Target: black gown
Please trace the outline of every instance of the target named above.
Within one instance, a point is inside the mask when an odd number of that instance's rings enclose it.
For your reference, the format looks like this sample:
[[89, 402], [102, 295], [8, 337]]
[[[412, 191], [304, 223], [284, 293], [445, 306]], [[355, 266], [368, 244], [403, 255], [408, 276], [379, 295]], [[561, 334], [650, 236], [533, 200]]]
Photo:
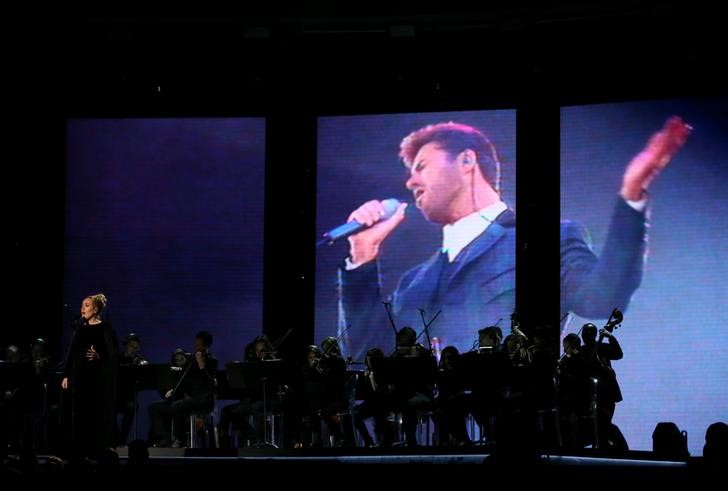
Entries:
[[[71, 395], [71, 437], [74, 450], [87, 455], [93, 455], [102, 449], [115, 446], [114, 436], [116, 413], [116, 381], [118, 365], [118, 340], [108, 321], [93, 325], [81, 325], [75, 332], [67, 355], [64, 374], [69, 380], [69, 391]], [[86, 360], [86, 352], [93, 345], [99, 356], [97, 360]]]

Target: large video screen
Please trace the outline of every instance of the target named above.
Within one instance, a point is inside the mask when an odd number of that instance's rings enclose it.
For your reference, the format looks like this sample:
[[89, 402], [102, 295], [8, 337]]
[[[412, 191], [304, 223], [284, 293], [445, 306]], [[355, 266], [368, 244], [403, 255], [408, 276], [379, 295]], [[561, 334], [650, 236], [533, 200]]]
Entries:
[[[687, 431], [690, 455], [701, 455], [707, 426], [728, 416], [728, 357], [728, 340], [723, 332], [728, 313], [728, 228], [725, 224], [728, 213], [728, 139], [728, 99], [690, 99], [566, 107], [561, 112], [562, 313], [575, 312], [561, 332], [583, 334], [582, 326], [591, 321], [598, 329], [608, 325], [624, 356], [610, 362], [619, 390], [606, 396], [616, 403], [613, 420], [632, 450], [652, 450], [652, 433], [659, 422], [674, 422], [680, 430]], [[606, 322], [615, 307], [624, 313], [621, 325]], [[565, 249], [573, 253], [569, 261], [563, 260]], [[604, 344], [616, 343], [605, 336]], [[590, 274], [586, 283], [579, 280]]]
[[378, 347], [386, 353], [395, 347], [394, 331], [409, 325], [419, 334], [418, 342], [425, 346], [456, 346], [462, 353], [476, 345], [479, 329], [510, 317], [515, 304], [515, 230], [516, 114], [514, 110], [474, 111], [322, 117], [318, 119], [317, 178], [317, 231], [319, 239], [316, 256], [315, 331], [317, 344], [327, 335], [339, 338], [344, 355], [360, 361], [368, 349]]
[[64, 299], [73, 318], [85, 296], [101, 292], [108, 296], [108, 317], [121, 342], [130, 331], [141, 337], [141, 353], [153, 363], [168, 363], [176, 347], [192, 352], [196, 332], [207, 329], [213, 336], [212, 352], [222, 361], [242, 358], [245, 345], [262, 332], [262, 287], [265, 120], [261, 118], [188, 118], [180, 119], [71, 119], [67, 124]]

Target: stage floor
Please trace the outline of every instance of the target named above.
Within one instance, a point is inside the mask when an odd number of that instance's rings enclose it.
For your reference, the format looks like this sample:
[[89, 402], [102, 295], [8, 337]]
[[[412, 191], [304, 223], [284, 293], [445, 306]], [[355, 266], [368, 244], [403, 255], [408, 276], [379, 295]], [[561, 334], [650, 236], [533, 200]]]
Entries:
[[[49, 456], [42, 456], [39, 462], [39, 482], [58, 483], [68, 479], [70, 483], [85, 475], [119, 476], [119, 483], [140, 482], [156, 484], [203, 482], [206, 486], [211, 478], [217, 486], [240, 481], [246, 484], [295, 481], [330, 476], [335, 480], [351, 484], [353, 480], [373, 484], [386, 481], [387, 486], [409, 490], [414, 478], [422, 485], [435, 484], [450, 485], [482, 480], [499, 482], [504, 478], [531, 484], [555, 483], [656, 482], [671, 484], [704, 481], [706, 471], [701, 458], [692, 458], [687, 461], [656, 461], [650, 452], [632, 452], [618, 456], [598, 455], [588, 449], [579, 455], [510, 455], [506, 458], [475, 448], [447, 451], [430, 447], [423, 448], [352, 449], [278, 449], [272, 448], [228, 450], [149, 448], [150, 458], [146, 464], [134, 465], [128, 458], [126, 448], [118, 448], [118, 463], [106, 462], [67, 463], [60, 465]], [[723, 479], [726, 469], [718, 469], [720, 475], [709, 469], [711, 478]]]
[[[219, 450], [184, 448], [149, 448], [150, 459], [157, 462], [168, 461], [201, 462], [224, 461], [249, 461], [312, 462], [335, 462], [345, 464], [483, 464], [495, 457], [485, 449], [476, 447], [446, 451], [431, 447], [425, 447], [410, 449], [404, 447], [381, 449], [298, 449], [252, 448], [233, 450]], [[542, 454], [535, 456], [533, 462], [557, 466], [624, 467], [684, 468], [689, 464], [685, 461], [675, 461], [655, 460], [650, 452], [639, 452], [635, 451], [619, 456], [599, 454], [595, 451], [585, 451], [577, 455], [553, 454]], [[122, 462], [128, 458], [127, 447], [118, 447], [117, 452]]]

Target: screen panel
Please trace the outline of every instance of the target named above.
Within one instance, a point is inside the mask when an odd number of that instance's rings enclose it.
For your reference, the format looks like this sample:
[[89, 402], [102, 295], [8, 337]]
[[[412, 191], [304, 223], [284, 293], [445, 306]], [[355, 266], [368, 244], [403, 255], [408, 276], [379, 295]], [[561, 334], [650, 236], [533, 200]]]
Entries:
[[[345, 262], [350, 246], [346, 239], [318, 247], [316, 257], [315, 335], [318, 342], [325, 336], [339, 336], [345, 355], [361, 359], [368, 348], [379, 347], [386, 352], [394, 347], [394, 332], [383, 303], [390, 302], [395, 328], [410, 326], [419, 333], [440, 312], [430, 326], [430, 341], [441, 346], [454, 345], [461, 351], [468, 351], [477, 339], [477, 330], [511, 314], [515, 297], [515, 241], [516, 115], [514, 110], [474, 111], [322, 117], [318, 119], [317, 216], [317, 233], [319, 237], [337, 226], [347, 222], [351, 213], [368, 201], [392, 199], [408, 204], [404, 219], [382, 243], [377, 259], [355, 268]], [[409, 134], [430, 125], [455, 122], [483, 135], [491, 144], [487, 152], [483, 147], [476, 155], [468, 154], [475, 165], [490, 187], [494, 187], [495, 173], [486, 169], [499, 161], [501, 199], [511, 211], [499, 209], [478, 216], [481, 228], [471, 234], [459, 226], [454, 235], [460, 235], [465, 247], [453, 260], [441, 261], [437, 255], [443, 246], [443, 226], [447, 221], [431, 209], [455, 203], [457, 194], [468, 214], [499, 199], [482, 196], [482, 182], [473, 183], [471, 175], [424, 175], [436, 167], [434, 163], [417, 178], [398, 155], [402, 141]], [[447, 153], [452, 160], [461, 154], [464, 145]], [[490, 222], [509, 219], [514, 222], [490, 226]], [[486, 155], [494, 148], [497, 154], [490, 163]], [[449, 273], [432, 273], [437, 267], [450, 269]], [[428, 346], [427, 336], [423, 333], [417, 341]], [[414, 195], [424, 190], [418, 207]], [[431, 281], [445, 276], [439, 287]], [[429, 221], [422, 213], [429, 208]], [[453, 252], [458, 247], [450, 242]]]
[[728, 269], [728, 229], [724, 224], [728, 206], [725, 191], [728, 181], [728, 146], [724, 136], [728, 127], [728, 100], [716, 99], [651, 101], [566, 107], [561, 111], [562, 313], [574, 307], [574, 292], [563, 280], [563, 223], [579, 224], [589, 234], [594, 251], [601, 258], [610, 257], [609, 272], [623, 271], [633, 256], [636, 242], [643, 239], [642, 231], [637, 236], [618, 208], [623, 203], [619, 197], [627, 166], [671, 115], [678, 115], [693, 128], [683, 147], [648, 187], [645, 261], [640, 258], [641, 280], [630, 286], [615, 280], [615, 274], [604, 274], [594, 288], [600, 295], [589, 303], [602, 309], [572, 317], [562, 331], [562, 337], [571, 332], [578, 333], [586, 321], [603, 327], [614, 305], [602, 301], [610, 296], [626, 296], [622, 326], [614, 332], [625, 358], [612, 362], [624, 401], [617, 403], [613, 422], [620, 428], [632, 450], [652, 450], [652, 431], [659, 422], [674, 422], [687, 433], [691, 455], [701, 455], [706, 427], [728, 415], [728, 393], [724, 387], [728, 376], [728, 364], [725, 354], [728, 344], [721, 330], [728, 313], [728, 288], [725, 279]]
[[[102, 291], [109, 299], [109, 318], [121, 341], [129, 331], [141, 336], [141, 352], [152, 362], [167, 363], [176, 347], [192, 350], [195, 333], [204, 329], [213, 334], [212, 350], [220, 360], [242, 359], [244, 346], [262, 331], [263, 196], [265, 151], [265, 120], [261, 118], [216, 118], [138, 119], [71, 119], [67, 124], [64, 298], [72, 317], [85, 296]], [[66, 343], [70, 333], [63, 333]]]

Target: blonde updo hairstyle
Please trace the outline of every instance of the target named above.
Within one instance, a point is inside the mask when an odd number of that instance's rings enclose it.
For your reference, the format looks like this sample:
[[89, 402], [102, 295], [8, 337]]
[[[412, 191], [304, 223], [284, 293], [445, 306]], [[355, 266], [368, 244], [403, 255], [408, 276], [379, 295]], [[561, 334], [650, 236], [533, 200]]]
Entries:
[[101, 316], [105, 312], [108, 302], [106, 296], [102, 293], [99, 293], [86, 297], [91, 300], [93, 306], [97, 312], [96, 316]]

